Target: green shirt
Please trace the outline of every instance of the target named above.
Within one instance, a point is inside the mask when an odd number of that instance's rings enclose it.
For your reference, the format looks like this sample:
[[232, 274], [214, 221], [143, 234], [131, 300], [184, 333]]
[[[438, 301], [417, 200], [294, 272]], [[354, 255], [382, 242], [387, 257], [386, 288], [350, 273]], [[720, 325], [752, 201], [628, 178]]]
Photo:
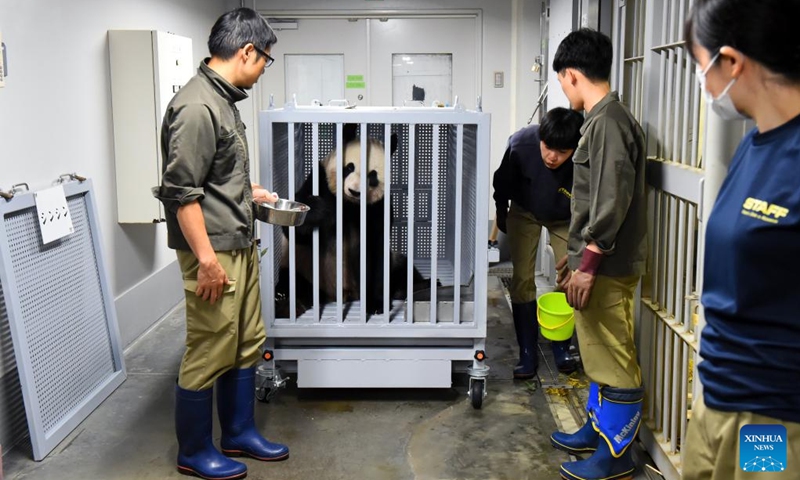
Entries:
[[584, 250], [588, 243], [594, 242], [605, 255], [597, 274], [618, 277], [644, 274], [646, 268], [647, 242], [645, 175], [646, 153], [644, 132], [629, 110], [621, 103], [616, 92], [610, 92], [588, 113], [581, 129], [582, 137], [573, 156], [574, 174], [571, 208], [571, 220], [568, 245], [569, 266], [573, 271], [579, 267]]
[[252, 209], [252, 188], [249, 169], [249, 155], [244, 126], [234, 102], [247, 98], [247, 94], [227, 81], [202, 61], [197, 73], [173, 98], [166, 110], [161, 129], [161, 147], [164, 160], [161, 185], [152, 189], [153, 195], [165, 205], [169, 247], [178, 250], [191, 250], [177, 222], [177, 207], [199, 200], [210, 242], [215, 251], [230, 251], [249, 247], [253, 242], [254, 219]]

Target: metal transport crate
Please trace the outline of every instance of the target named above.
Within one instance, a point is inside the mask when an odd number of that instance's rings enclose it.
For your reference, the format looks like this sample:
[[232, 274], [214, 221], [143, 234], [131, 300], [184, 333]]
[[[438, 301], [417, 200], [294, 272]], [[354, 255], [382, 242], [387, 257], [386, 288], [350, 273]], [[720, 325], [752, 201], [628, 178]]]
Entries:
[[[369, 162], [383, 172], [384, 190], [381, 245], [370, 244], [370, 249], [382, 249], [378, 258], [367, 256], [367, 202], [359, 201], [359, 232], [358, 291], [348, 299], [342, 291], [346, 273], [342, 260], [349, 226], [343, 224], [343, 181], [338, 181], [331, 216], [336, 215], [335, 247], [337, 266], [322, 265], [319, 230], [314, 230], [310, 258], [299, 256], [296, 231], [261, 223], [263, 313], [267, 327], [266, 363], [260, 366], [260, 399], [266, 398], [273, 387], [283, 381], [277, 368], [297, 372], [299, 388], [450, 388], [454, 371], [469, 371], [469, 396], [477, 409], [485, 395], [488, 368], [485, 364], [488, 220], [490, 161], [490, 114], [453, 107], [288, 107], [260, 112], [260, 183], [283, 198], [294, 200], [305, 182], [311, 182], [314, 196], [330, 186], [322, 174], [320, 162], [331, 152], [336, 152], [336, 179], [343, 179], [343, 133], [355, 125], [360, 145], [359, 172], [368, 172], [368, 138], [384, 143], [379, 164], [371, 157]], [[390, 286], [390, 264], [397, 256], [408, 259], [404, 299], [393, 298], [388, 288], [383, 288], [382, 303], [376, 311], [366, 309], [368, 262], [383, 261], [382, 280], [384, 287]], [[276, 317], [276, 286], [281, 280], [281, 268], [288, 281], [288, 314]], [[332, 277], [334, 268], [337, 295], [326, 304], [321, 301], [320, 282]], [[314, 274], [305, 283], [301, 282], [299, 263], [310, 264]], [[306, 311], [298, 311], [298, 293], [314, 296]], [[360, 192], [368, 192], [367, 175], [360, 175]], [[424, 280], [423, 288], [413, 282], [415, 270]], [[392, 135], [398, 140], [395, 153], [391, 152]]]

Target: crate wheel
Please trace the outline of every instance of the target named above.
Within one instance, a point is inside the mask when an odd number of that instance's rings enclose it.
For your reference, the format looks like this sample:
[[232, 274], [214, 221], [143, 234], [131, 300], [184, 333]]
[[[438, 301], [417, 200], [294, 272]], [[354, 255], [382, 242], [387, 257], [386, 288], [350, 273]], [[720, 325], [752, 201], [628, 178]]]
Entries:
[[256, 389], [256, 393], [255, 395], [257, 400], [261, 402], [268, 403], [270, 398], [270, 391], [271, 389], [267, 387], [261, 387]]
[[474, 409], [480, 409], [482, 405], [485, 389], [485, 384], [484, 380], [473, 380], [470, 392], [470, 397], [471, 403]]

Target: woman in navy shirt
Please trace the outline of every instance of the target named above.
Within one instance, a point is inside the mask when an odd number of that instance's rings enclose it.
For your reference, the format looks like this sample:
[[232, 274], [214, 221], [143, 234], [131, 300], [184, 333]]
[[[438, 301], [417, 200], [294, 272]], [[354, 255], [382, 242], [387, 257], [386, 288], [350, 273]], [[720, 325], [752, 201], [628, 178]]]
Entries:
[[704, 360], [697, 366], [704, 393], [695, 403], [684, 446], [683, 479], [726, 479], [753, 478], [751, 471], [778, 471], [770, 479], [800, 479], [800, 281], [795, 275], [800, 271], [800, 36], [796, 27], [800, 12], [800, 0], [696, 0], [684, 30], [688, 47], [697, 64], [698, 76], [708, 103], [715, 113], [726, 119], [751, 118], [757, 127], [744, 137], [732, 161], [707, 224], [702, 302], [707, 323], [701, 334], [700, 353]]

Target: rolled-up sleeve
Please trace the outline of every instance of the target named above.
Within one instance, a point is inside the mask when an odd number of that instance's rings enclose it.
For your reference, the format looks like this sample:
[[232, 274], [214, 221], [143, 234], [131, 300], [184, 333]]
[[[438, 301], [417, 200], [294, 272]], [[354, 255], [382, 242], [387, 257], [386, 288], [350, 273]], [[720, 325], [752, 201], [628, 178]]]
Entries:
[[589, 222], [583, 229], [581, 233], [586, 244], [595, 243], [605, 255], [610, 255], [614, 253], [617, 235], [626, 218], [634, 193], [636, 174], [634, 163], [637, 154], [635, 144], [629, 140], [630, 136], [622, 124], [611, 119], [597, 123], [597, 127], [592, 130], [589, 143], [589, 151], [591, 164], [590, 173], [590, 197]]
[[205, 180], [211, 168], [216, 152], [216, 129], [212, 114], [205, 105], [191, 104], [168, 110], [162, 140], [165, 144], [166, 159], [161, 184], [151, 190], [153, 195], [161, 201], [168, 210], [175, 212], [181, 206], [203, 198]]

